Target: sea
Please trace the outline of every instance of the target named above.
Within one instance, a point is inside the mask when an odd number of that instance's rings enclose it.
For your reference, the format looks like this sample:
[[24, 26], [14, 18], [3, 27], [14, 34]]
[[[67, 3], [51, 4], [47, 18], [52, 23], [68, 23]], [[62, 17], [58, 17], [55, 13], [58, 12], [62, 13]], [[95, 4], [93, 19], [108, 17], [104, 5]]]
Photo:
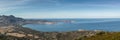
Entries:
[[120, 31], [120, 18], [87, 18], [79, 19], [75, 18], [77, 19], [33, 19], [36, 20], [42, 20], [55, 21], [65, 20], [69, 20], [73, 22], [60, 22], [53, 24], [28, 24], [22, 26], [28, 28], [29, 28], [34, 30], [46, 32], [63, 32], [72, 31], [85, 30], [96, 30], [109, 31]]

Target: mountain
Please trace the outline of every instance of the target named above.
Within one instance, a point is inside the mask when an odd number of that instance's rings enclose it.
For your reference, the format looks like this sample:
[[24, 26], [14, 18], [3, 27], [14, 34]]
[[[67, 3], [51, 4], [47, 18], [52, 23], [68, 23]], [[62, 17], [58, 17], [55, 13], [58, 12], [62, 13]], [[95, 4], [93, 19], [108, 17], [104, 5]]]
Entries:
[[4, 15], [0, 16], [0, 26], [4, 26], [15, 25], [20, 25], [24, 24], [25, 20], [21, 18], [14, 17], [13, 15], [7, 16]]

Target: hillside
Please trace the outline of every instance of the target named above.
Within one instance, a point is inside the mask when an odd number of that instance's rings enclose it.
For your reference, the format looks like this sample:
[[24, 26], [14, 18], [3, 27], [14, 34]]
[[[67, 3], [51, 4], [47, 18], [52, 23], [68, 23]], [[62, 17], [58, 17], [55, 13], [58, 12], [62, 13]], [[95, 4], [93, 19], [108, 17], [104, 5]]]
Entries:
[[14, 26], [19, 25], [32, 24], [38, 24], [47, 22], [49, 21], [43, 20], [38, 20], [26, 19], [21, 18], [13, 16], [13, 15], [8, 16], [4, 15], [1, 15], [0, 18], [0, 26]]
[[21, 18], [15, 17], [13, 15], [7, 16], [4, 15], [0, 16], [0, 26], [5, 26], [16, 25], [20, 25], [24, 24], [25, 20]]
[[[80, 37], [87, 36], [91, 36], [97, 34], [95, 33], [99, 33], [95, 31], [78, 31], [64, 32], [41, 32], [33, 30], [28, 28], [18, 27], [0, 27], [0, 34], [7, 36], [7, 37], [4, 38], [9, 38], [9, 35], [11, 39], [11, 37], [15, 37], [15, 39], [20, 39], [18, 38], [22, 39], [20, 38], [27, 38], [29, 40], [31, 39], [34, 40], [32, 39], [37, 40], [74, 40], [79, 38]], [[23, 39], [25, 40], [27, 39]], [[2, 39], [2, 38], [1, 37], [1, 39]]]
[[120, 40], [120, 32], [103, 32], [99, 33], [93, 36], [89, 37], [81, 37], [77, 40]]

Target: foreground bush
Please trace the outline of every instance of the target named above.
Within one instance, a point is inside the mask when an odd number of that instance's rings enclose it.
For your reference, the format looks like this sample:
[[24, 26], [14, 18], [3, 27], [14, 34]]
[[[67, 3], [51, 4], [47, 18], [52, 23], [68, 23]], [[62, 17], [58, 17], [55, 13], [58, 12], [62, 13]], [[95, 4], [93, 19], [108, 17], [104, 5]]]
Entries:
[[108, 32], [104, 33], [99, 33], [93, 36], [89, 37], [82, 37], [77, 40], [120, 40], [120, 32], [113, 32], [109, 33], [111, 32]]

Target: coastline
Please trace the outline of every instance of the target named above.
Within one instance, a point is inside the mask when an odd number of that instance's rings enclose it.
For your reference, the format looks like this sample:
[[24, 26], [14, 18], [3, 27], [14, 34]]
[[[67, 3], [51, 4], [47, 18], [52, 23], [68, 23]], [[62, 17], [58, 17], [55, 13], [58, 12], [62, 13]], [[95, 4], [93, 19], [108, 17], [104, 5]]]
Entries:
[[[64, 32], [44, 32], [33, 30], [28, 28], [20, 27], [22, 26], [17, 26], [15, 27], [11, 27], [13, 28], [10, 27], [12, 29], [14, 29], [10, 32], [8, 32], [8, 31], [2, 34], [4, 34], [10, 36], [19, 37], [17, 38], [22, 38], [33, 39], [33, 38], [37, 40], [41, 40], [39, 39], [43, 40], [54, 40], [58, 39], [61, 40], [59, 39], [64, 40], [65, 39], [69, 40], [73, 40], [81, 36], [87, 36], [94, 35], [98, 32], [92, 31], [78, 31]], [[9, 27], [6, 27], [5, 29], [7, 29], [5, 30], [9, 29]], [[65, 36], [66, 34], [66, 38]], [[54, 38], [55, 39], [53, 39], [53, 38]]]
[[[13, 39], [14, 38], [14, 39], [21, 39], [21, 40], [80, 40], [82, 38], [83, 39], [84, 38], [95, 36], [97, 35], [100, 34], [101, 36], [102, 34], [106, 34], [107, 33], [109, 34], [109, 33], [119, 33], [119, 32], [107, 32], [107, 31], [101, 31], [101, 30], [78, 30], [78, 31], [69, 31], [69, 32], [43, 32], [43, 31], [36, 31], [36, 30], [33, 30], [29, 28], [26, 28], [19, 25], [16, 25], [16, 26], [7, 26], [7, 27], [4, 27], [5, 29], [4, 30], [7, 30], [7, 31], [4, 31], [2, 32], [0, 31], [0, 32], [2, 35], [6, 35], [7, 38], [12, 38]], [[12, 31], [10, 31], [10, 29], [12, 29]], [[3, 30], [3, 28], [1, 29], [0, 30]], [[9, 30], [8, 30], [9, 29]], [[16, 37], [16, 38], [15, 38]]]
[[[31, 23], [39, 23], [40, 22], [41, 23], [50, 22], [52, 21], [40, 20], [28, 20], [30, 21], [21, 18], [17, 18], [13, 16], [0, 16], [0, 20], [1, 18], [0, 23], [1, 21], [0, 26], [0, 37], [1, 39], [0, 40], [78, 40], [76, 39], [80, 40], [81, 38], [85, 38], [95, 36], [98, 34], [102, 35], [103, 34], [107, 34], [105, 33], [110, 34], [115, 32], [110, 32], [98, 30], [79, 30], [75, 31], [61, 32], [49, 32], [37, 31], [29, 28], [23, 27], [23, 25]], [[67, 22], [69, 23], [69, 21], [64, 21]], [[50, 24], [52, 23], [48, 23], [46, 24]]]

